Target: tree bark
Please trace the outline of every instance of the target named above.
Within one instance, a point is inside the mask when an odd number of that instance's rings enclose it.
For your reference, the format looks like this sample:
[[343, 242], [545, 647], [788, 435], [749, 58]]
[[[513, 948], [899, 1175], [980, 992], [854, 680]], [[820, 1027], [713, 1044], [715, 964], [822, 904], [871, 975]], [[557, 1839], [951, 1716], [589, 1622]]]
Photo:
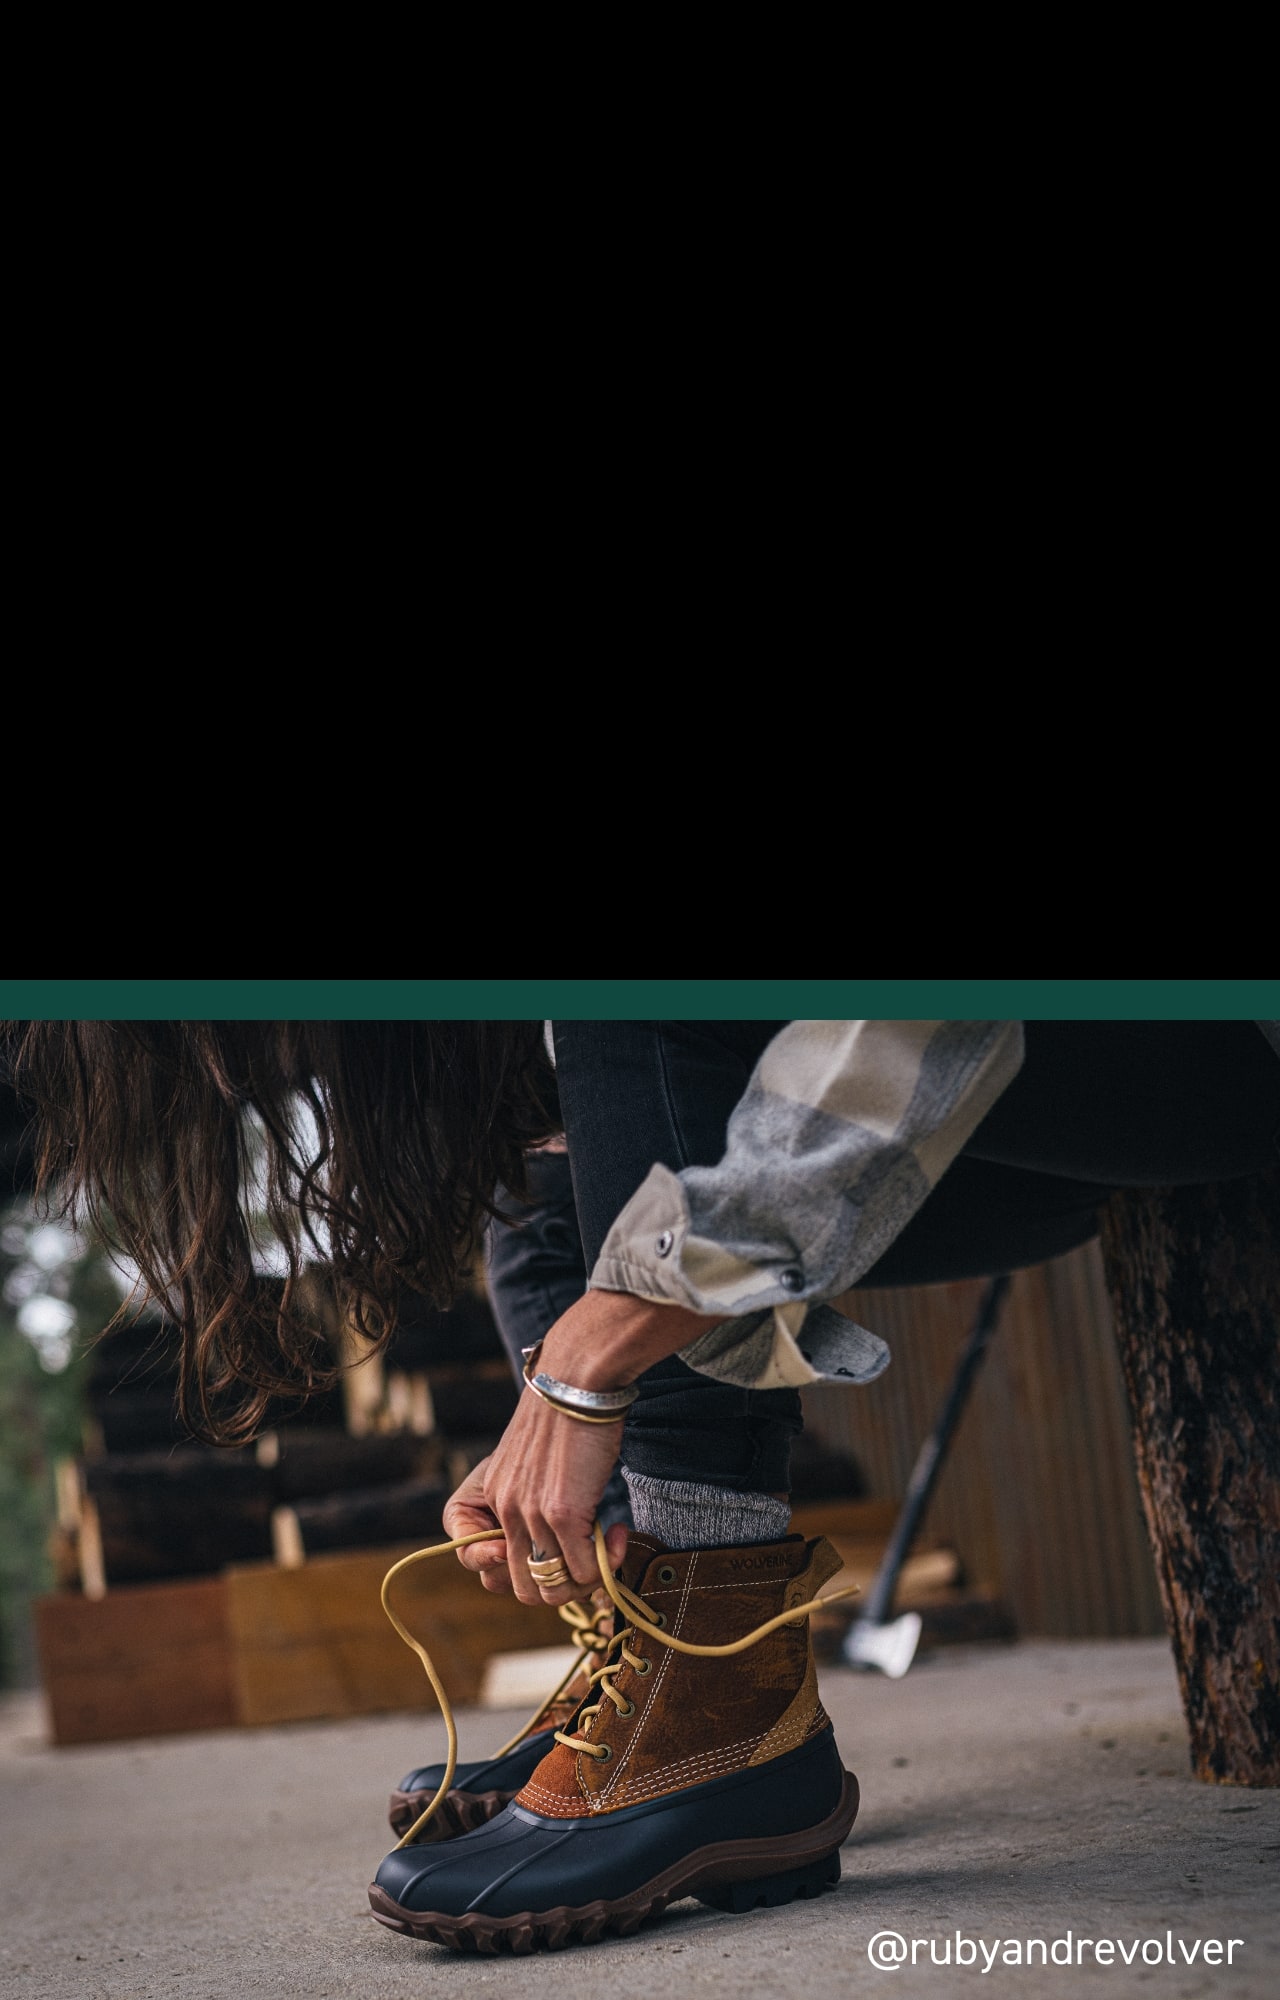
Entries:
[[1138, 1478], [1190, 1734], [1191, 1769], [1204, 1782], [1261, 1787], [1280, 1785], [1280, 1405], [1276, 1373], [1280, 1323], [1280, 1173], [1277, 1169], [1209, 1185], [1120, 1190], [1103, 1211], [1101, 1246], [1130, 1408]]

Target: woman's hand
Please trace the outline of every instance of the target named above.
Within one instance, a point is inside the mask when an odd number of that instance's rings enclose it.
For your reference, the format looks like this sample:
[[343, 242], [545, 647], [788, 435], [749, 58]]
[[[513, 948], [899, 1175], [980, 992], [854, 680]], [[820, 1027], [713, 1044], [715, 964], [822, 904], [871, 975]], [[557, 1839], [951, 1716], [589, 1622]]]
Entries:
[[[500, 1527], [503, 1538], [457, 1551], [459, 1563], [478, 1574], [487, 1590], [514, 1593], [524, 1604], [562, 1604], [601, 1581], [592, 1533], [599, 1503], [622, 1448], [624, 1419], [607, 1424], [583, 1423], [526, 1389], [495, 1451], [472, 1470], [447, 1503], [442, 1520], [450, 1539]], [[543, 1343], [539, 1366], [557, 1378], [586, 1390], [627, 1386], [653, 1364], [692, 1342], [718, 1322], [684, 1308], [599, 1289], [589, 1290], [555, 1323]], [[538, 1560], [560, 1554], [571, 1580], [557, 1589], [539, 1588], [527, 1567], [534, 1549]], [[626, 1553], [627, 1529], [619, 1524], [606, 1532], [609, 1565], [616, 1570]]]
[[[601, 1582], [592, 1532], [597, 1510], [620, 1450], [624, 1421], [602, 1425], [581, 1424], [526, 1390], [494, 1453], [474, 1468], [447, 1503], [442, 1521], [450, 1539], [500, 1526], [504, 1540], [475, 1544], [456, 1553], [463, 1566], [476, 1571], [487, 1590], [515, 1594], [524, 1604], [560, 1604], [582, 1595]], [[535, 1548], [539, 1557], [560, 1553], [572, 1581], [556, 1590], [540, 1589], [526, 1565]], [[627, 1547], [627, 1529], [619, 1523], [606, 1533], [610, 1567], [620, 1566]]]

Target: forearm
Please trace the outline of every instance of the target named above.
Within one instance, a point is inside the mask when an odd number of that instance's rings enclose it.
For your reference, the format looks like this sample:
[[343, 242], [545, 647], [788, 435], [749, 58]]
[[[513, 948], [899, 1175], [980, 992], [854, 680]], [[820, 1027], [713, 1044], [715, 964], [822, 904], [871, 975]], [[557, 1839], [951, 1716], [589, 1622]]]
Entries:
[[599, 1390], [630, 1386], [649, 1368], [707, 1333], [727, 1316], [701, 1314], [679, 1304], [654, 1302], [621, 1292], [592, 1287], [557, 1320], [543, 1341], [539, 1369], [579, 1388]]

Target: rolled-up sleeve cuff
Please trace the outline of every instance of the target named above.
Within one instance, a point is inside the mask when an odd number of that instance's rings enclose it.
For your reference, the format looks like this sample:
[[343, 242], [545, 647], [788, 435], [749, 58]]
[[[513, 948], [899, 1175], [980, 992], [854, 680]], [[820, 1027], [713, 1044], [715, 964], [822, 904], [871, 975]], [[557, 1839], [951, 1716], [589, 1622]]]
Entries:
[[718, 1165], [674, 1171], [655, 1164], [610, 1229], [589, 1283], [729, 1321], [680, 1352], [699, 1371], [758, 1388], [820, 1380], [867, 1381], [884, 1365], [885, 1345], [826, 1306], [858, 1282], [905, 1227], [1024, 1060], [1023, 1025], [1015, 1021], [798, 1021], [787, 1024], [766, 1047], [728, 1124], [725, 1153]]
[[825, 1304], [793, 1296], [806, 1282], [791, 1243], [762, 1246], [750, 1260], [692, 1232], [685, 1190], [675, 1172], [657, 1164], [614, 1222], [588, 1281], [592, 1288], [620, 1291], [658, 1303], [677, 1304], [703, 1314], [730, 1316], [678, 1353], [688, 1366], [721, 1381], [758, 1390], [829, 1381], [847, 1384], [871, 1381], [889, 1365], [890, 1351], [883, 1340]]
[[[771, 1260], [739, 1258], [720, 1244], [692, 1235], [686, 1193], [676, 1173], [656, 1164], [611, 1227], [590, 1277], [591, 1286], [630, 1292], [658, 1302], [677, 1303], [708, 1314], [744, 1313], [787, 1299], [786, 1283], [771, 1269]], [[780, 1246], [779, 1271], [787, 1265], [786, 1246]]]

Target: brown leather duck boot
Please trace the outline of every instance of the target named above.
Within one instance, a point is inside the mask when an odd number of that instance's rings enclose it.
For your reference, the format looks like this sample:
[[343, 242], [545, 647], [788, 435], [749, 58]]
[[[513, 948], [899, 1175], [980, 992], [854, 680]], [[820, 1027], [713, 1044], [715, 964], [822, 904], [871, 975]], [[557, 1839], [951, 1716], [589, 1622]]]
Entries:
[[[591, 1678], [603, 1664], [615, 1621], [615, 1606], [602, 1586], [585, 1601], [574, 1600], [559, 1607], [560, 1615], [570, 1627], [580, 1655], [569, 1679], [560, 1681], [515, 1737], [484, 1761], [456, 1765], [451, 1788], [415, 1839], [421, 1843], [448, 1839], [485, 1823], [509, 1802], [555, 1743], [554, 1730], [566, 1727], [590, 1692]], [[404, 1838], [427, 1808], [444, 1778], [446, 1765], [442, 1762], [410, 1771], [391, 1794], [388, 1815], [393, 1832]]]
[[858, 1812], [858, 1781], [845, 1770], [820, 1698], [807, 1617], [755, 1636], [771, 1619], [807, 1606], [842, 1563], [825, 1537], [680, 1552], [633, 1534], [619, 1583], [635, 1623], [620, 1622], [593, 1693], [511, 1802], [484, 1825], [438, 1848], [400, 1847], [385, 1859], [369, 1892], [373, 1915], [392, 1929], [461, 1950], [523, 1952], [632, 1931], [671, 1902], [691, 1895], [719, 1909], [742, 1911], [817, 1894], [839, 1880], [839, 1850]]

